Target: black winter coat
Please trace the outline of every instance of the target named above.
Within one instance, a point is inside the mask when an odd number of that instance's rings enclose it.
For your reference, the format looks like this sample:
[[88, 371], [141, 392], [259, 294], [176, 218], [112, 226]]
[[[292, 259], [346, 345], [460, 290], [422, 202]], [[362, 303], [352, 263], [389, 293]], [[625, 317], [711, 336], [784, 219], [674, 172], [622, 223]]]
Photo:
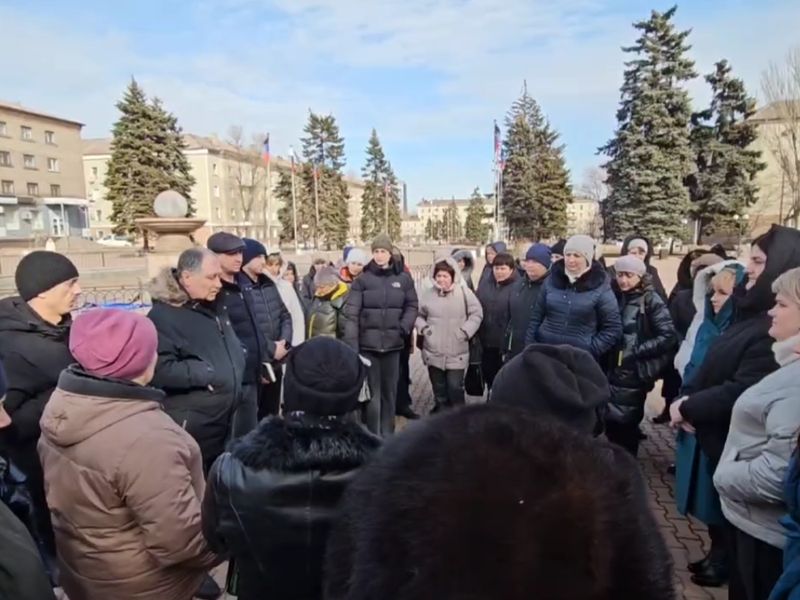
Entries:
[[219, 553], [231, 553], [240, 572], [238, 600], [261, 600], [271, 598], [286, 600], [311, 600], [322, 598], [323, 560], [329, 532], [338, 515], [339, 501], [349, 482], [379, 447], [381, 441], [357, 424], [337, 421], [322, 421], [294, 414], [285, 418], [271, 417], [261, 422], [256, 430], [232, 443], [229, 451], [220, 457], [210, 472], [203, 504], [203, 531], [212, 549]]
[[800, 266], [800, 231], [774, 225], [758, 242], [768, 257], [765, 267], [752, 289], [737, 288], [734, 295], [735, 321], [730, 327], [712, 342], [704, 359], [689, 384], [681, 393], [689, 397], [680, 407], [681, 415], [696, 428], [698, 441], [715, 467], [718, 462], [727, 437], [733, 406], [742, 392], [778, 368], [771, 349], [773, 341], [767, 334], [772, 322], [767, 312], [774, 304], [775, 298], [770, 287], [779, 275], [792, 268]]
[[411, 334], [418, 313], [418, 300], [413, 281], [409, 274], [395, 268], [391, 264], [384, 270], [371, 260], [362, 273], [352, 284], [344, 310], [346, 317], [344, 341], [356, 350], [382, 353], [403, 350], [406, 338]]
[[619, 309], [606, 271], [599, 262], [593, 261], [591, 268], [572, 284], [566, 274], [564, 262], [560, 261], [553, 265], [550, 275], [542, 288], [533, 312], [526, 337], [526, 344], [539, 343], [558, 345], [568, 345], [589, 351], [598, 361], [617, 344], [622, 334], [622, 329]]
[[499, 283], [495, 280], [492, 272], [490, 278], [484, 280], [477, 290], [477, 296], [483, 308], [483, 318], [478, 334], [482, 347], [501, 350], [505, 348], [506, 335], [511, 321], [511, 299], [520, 275], [514, 270], [509, 279]]
[[349, 291], [346, 283], [340, 282], [333, 292], [324, 297], [315, 296], [308, 309], [307, 326], [307, 339], [319, 336], [323, 336], [341, 339], [345, 336], [345, 326], [346, 318], [344, 309]]
[[629, 244], [633, 239], [643, 239], [648, 244], [648, 250], [644, 261], [647, 269], [647, 275], [649, 275], [651, 280], [651, 284], [658, 295], [666, 302], [668, 298], [667, 294], [659, 275], [657, 268], [650, 263], [654, 253], [653, 245], [649, 238], [641, 235], [630, 235], [623, 242], [620, 251], [621, 256], [627, 255]]
[[642, 284], [636, 289], [624, 294], [613, 281], [612, 286], [618, 299], [623, 327], [623, 338], [610, 358], [611, 362], [608, 369], [611, 398], [605, 420], [623, 424], [637, 424], [642, 420], [646, 396], [671, 359], [679, 340], [666, 305], [655, 291], [646, 274]]
[[0, 573], [0, 598], [18, 600], [56, 600], [38, 550], [27, 529], [6, 505], [0, 501]]
[[506, 332], [506, 337], [504, 345], [507, 360], [512, 358], [521, 352], [525, 346], [525, 338], [533, 310], [539, 296], [542, 286], [546, 280], [547, 275], [535, 281], [531, 281], [527, 274], [522, 274], [515, 283], [511, 292], [510, 305], [510, 320]]
[[255, 383], [260, 380], [262, 362], [274, 362], [275, 342], [282, 339], [287, 342], [287, 348], [291, 345], [292, 335], [291, 317], [282, 300], [274, 282], [264, 274], [255, 283], [244, 273], [238, 273], [234, 283], [224, 281], [218, 302], [227, 315], [240, 341], [246, 350], [246, 364], [243, 384]]
[[206, 471], [222, 452], [229, 434], [232, 411], [240, 396], [245, 366], [244, 350], [227, 316], [221, 313], [217, 305], [191, 300], [179, 285], [172, 270], [166, 269], [155, 279], [151, 294], [155, 304], [148, 315], [158, 331], [158, 360], [152, 386], [163, 390], [167, 396], [164, 402], [165, 411], [196, 440], [201, 450]]

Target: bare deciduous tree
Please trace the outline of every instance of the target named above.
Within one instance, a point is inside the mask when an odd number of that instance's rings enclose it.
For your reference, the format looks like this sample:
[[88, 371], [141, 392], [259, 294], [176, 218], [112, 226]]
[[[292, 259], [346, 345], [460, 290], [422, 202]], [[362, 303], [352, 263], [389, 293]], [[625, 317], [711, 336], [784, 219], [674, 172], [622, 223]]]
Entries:
[[581, 194], [597, 203], [597, 213], [591, 227], [589, 235], [595, 238], [603, 237], [605, 240], [605, 228], [606, 218], [604, 201], [608, 195], [608, 187], [606, 183], [606, 173], [604, 169], [597, 167], [590, 167], [584, 170], [582, 183], [579, 189]]
[[233, 147], [235, 155], [235, 166], [231, 174], [231, 184], [233, 197], [238, 201], [245, 224], [244, 228], [246, 235], [251, 236], [256, 222], [263, 223], [264, 227], [268, 225], [265, 221], [265, 211], [267, 199], [267, 168], [262, 157], [262, 144], [265, 136], [261, 134], [254, 134], [249, 143], [245, 142], [243, 128], [239, 126], [230, 126], [227, 143]]
[[782, 180], [782, 204], [784, 196], [789, 196], [788, 204], [784, 204], [782, 217], [784, 222], [796, 225], [800, 214], [800, 45], [790, 51], [783, 62], [770, 64], [769, 68], [762, 74], [762, 89], [766, 103], [771, 109], [767, 115], [769, 119], [764, 128], [767, 144], [778, 164]]

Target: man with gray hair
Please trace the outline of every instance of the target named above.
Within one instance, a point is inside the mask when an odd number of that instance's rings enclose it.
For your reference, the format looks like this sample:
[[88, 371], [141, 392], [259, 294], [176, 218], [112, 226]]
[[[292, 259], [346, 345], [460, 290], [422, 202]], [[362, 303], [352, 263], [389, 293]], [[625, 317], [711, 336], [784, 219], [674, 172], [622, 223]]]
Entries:
[[154, 305], [148, 316], [156, 326], [159, 340], [156, 370], [151, 385], [165, 391], [164, 407], [166, 412], [196, 440], [202, 452], [205, 473], [210, 468], [216, 458], [222, 453], [231, 428], [231, 417], [240, 397], [245, 364], [244, 352], [228, 318], [218, 310], [217, 297], [221, 288], [221, 268], [219, 258], [212, 252], [202, 248], [191, 248], [181, 254], [175, 269], [165, 268], [151, 282], [150, 292]]

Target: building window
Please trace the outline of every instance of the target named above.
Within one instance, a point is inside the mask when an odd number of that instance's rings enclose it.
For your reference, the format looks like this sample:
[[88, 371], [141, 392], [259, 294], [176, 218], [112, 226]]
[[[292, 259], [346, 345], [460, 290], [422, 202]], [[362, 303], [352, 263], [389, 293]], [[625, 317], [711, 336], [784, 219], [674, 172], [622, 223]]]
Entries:
[[36, 169], [36, 165], [35, 156], [26, 154], [23, 155], [24, 161], [24, 169]]
[[10, 152], [6, 151], [0, 151], [0, 166], [12, 167], [11, 155]]
[[213, 194], [215, 198], [219, 198], [220, 196], [220, 188], [218, 185], [214, 185], [216, 186], [213, 186]]
[[216, 163], [212, 163], [212, 174], [216, 176], [217, 174], [217, 165]]
[[54, 158], [49, 158], [47, 159], [48, 163], [48, 171], [53, 172], [59, 172], [59, 163], [58, 159]]
[[236, 217], [236, 209], [232, 207], [230, 211], [231, 219], [235, 219]]
[[6, 137], [8, 136], [7, 129], [7, 123], [4, 121], [0, 121], [0, 136]]
[[55, 145], [55, 133], [52, 131], [47, 131], [47, 129], [44, 133], [45, 139], [45, 143], [49, 145]]
[[0, 192], [4, 195], [14, 195], [14, 182], [9, 180], [3, 180], [0, 183]]
[[102, 210], [96, 210], [95, 215], [96, 222], [97, 221], [102, 221], [103, 219]]
[[92, 175], [92, 176], [96, 178], [98, 175], [98, 167], [92, 167], [91, 171]]
[[220, 207], [215, 207], [215, 213], [216, 221], [218, 222], [221, 220], [222, 216], [222, 212]]
[[32, 129], [29, 127], [25, 126], [21, 126], [21, 138], [22, 140], [31, 141], [33, 140], [33, 136]]
[[51, 184], [50, 187], [50, 195], [53, 197], [60, 197], [61, 195], [61, 186], [58, 184]]
[[38, 196], [39, 194], [39, 188], [38, 183], [29, 183], [31, 182], [27, 183], [27, 191], [28, 195], [33, 196]]

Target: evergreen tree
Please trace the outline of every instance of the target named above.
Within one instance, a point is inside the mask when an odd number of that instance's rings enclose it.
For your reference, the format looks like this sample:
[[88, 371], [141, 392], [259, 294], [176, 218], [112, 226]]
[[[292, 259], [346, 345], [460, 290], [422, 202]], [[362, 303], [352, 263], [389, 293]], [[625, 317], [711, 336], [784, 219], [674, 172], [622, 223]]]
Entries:
[[506, 156], [501, 199], [504, 218], [508, 225], [511, 237], [517, 239], [537, 239], [561, 236], [566, 229], [566, 207], [572, 196], [568, 173], [563, 155], [563, 146], [558, 144], [559, 134], [551, 127], [534, 98], [529, 95], [525, 84], [522, 95], [513, 104], [506, 118], [507, 135], [504, 145]]
[[488, 239], [490, 231], [490, 225], [485, 222], [486, 210], [483, 197], [478, 187], [473, 190], [465, 221], [465, 236], [468, 241], [475, 244], [485, 243]]
[[444, 211], [442, 217], [442, 225], [441, 238], [449, 242], [459, 240], [463, 235], [463, 225], [459, 217], [458, 209], [454, 200]]
[[699, 230], [706, 234], [710, 234], [720, 227], [730, 228], [734, 215], [741, 214], [757, 201], [757, 187], [754, 182], [755, 174], [766, 167], [760, 160], [761, 151], [748, 149], [757, 137], [757, 127], [748, 120], [756, 111], [756, 100], [748, 95], [741, 79], [733, 77], [728, 62], [723, 60], [715, 64], [715, 71], [704, 78], [711, 85], [713, 96], [709, 107], [692, 115], [691, 141], [697, 169], [687, 177], [687, 181], [692, 203], [691, 210], [693, 217], [700, 220]]
[[396, 178], [391, 166], [385, 155], [375, 129], [373, 129], [367, 148], [367, 160], [362, 170], [362, 176], [365, 182], [365, 189], [362, 199], [361, 207], [362, 211], [361, 223], [362, 239], [371, 240], [382, 232], [387, 232], [392, 239], [399, 239], [401, 219], [399, 205], [399, 195]]
[[308, 165], [300, 171], [300, 178], [311, 199], [312, 208], [314, 201], [313, 192], [315, 176], [317, 178], [319, 205], [319, 232], [315, 232], [316, 210], [313, 218], [309, 223], [313, 238], [317, 238], [328, 247], [342, 247], [346, 244], [349, 233], [348, 204], [349, 192], [341, 170], [345, 167], [344, 143], [333, 115], [322, 116], [310, 111], [309, 120], [304, 129], [306, 137], [302, 138], [303, 156]]
[[105, 182], [108, 191], [107, 198], [112, 204], [111, 220], [115, 223], [115, 233], [130, 234], [137, 231], [136, 219], [153, 216], [153, 203], [156, 195], [164, 190], [173, 189], [183, 194], [189, 202], [189, 215], [193, 212], [191, 188], [194, 183], [188, 162], [182, 153], [184, 147], [176, 117], [166, 111], [159, 100], [148, 103], [145, 93], [136, 81], [132, 80], [117, 107], [122, 115], [114, 125], [111, 146], [112, 153]]
[[672, 21], [677, 6], [663, 13], [653, 11], [649, 20], [633, 24], [640, 33], [634, 46], [622, 49], [633, 58], [626, 62], [620, 105], [617, 114], [618, 123], [614, 138], [599, 150], [610, 158], [605, 165], [610, 192], [606, 202], [608, 238], [619, 238], [634, 233], [646, 235], [656, 241], [669, 237], [679, 237], [683, 231], [682, 220], [686, 217], [689, 206], [689, 195], [683, 181], [691, 170], [692, 153], [689, 141], [690, 98], [680, 84], [696, 76], [693, 62], [685, 56], [690, 48], [686, 41], [690, 31], [676, 31]]

